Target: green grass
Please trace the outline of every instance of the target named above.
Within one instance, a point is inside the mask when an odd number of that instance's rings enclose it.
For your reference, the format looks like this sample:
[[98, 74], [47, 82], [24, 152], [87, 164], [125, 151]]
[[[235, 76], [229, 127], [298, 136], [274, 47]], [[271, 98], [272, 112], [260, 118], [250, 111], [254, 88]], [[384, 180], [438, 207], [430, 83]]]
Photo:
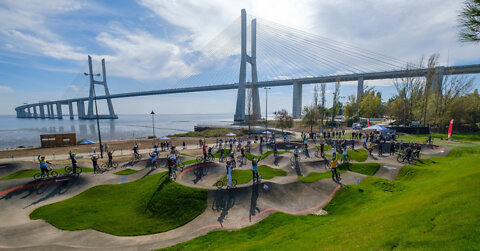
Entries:
[[[33, 178], [33, 176], [41, 172], [39, 168], [38, 169], [34, 169], [20, 170], [7, 176], [0, 178], [0, 182], [2, 180], [16, 179], [23, 178]], [[93, 169], [91, 168], [84, 167], [80, 167], [82, 170], [82, 172], [93, 172]], [[56, 168], [58, 169], [54, 169], [58, 174], [62, 174], [65, 173], [65, 168]]]
[[[288, 174], [283, 170], [274, 168], [264, 165], [260, 165], [262, 166], [258, 166], [258, 171], [261, 176], [262, 176], [262, 180], [265, 179], [271, 179], [277, 176], [285, 176]], [[232, 179], [236, 179], [237, 180], [237, 184], [245, 184], [249, 182], [253, 179], [253, 177], [251, 169], [247, 170], [234, 169], [233, 171], [232, 169]], [[226, 179], [226, 175], [220, 179], [218, 180]]]
[[197, 163], [202, 162], [202, 160], [198, 160], [198, 161], [195, 159], [191, 159], [193, 160], [187, 160], [182, 162], [185, 166]]
[[124, 170], [116, 172], [113, 174], [120, 175], [128, 175], [138, 172], [137, 170], [129, 169], [124, 169]]
[[[312, 172], [307, 176], [303, 176], [305, 177], [299, 176], [298, 178], [299, 180], [305, 183], [310, 183], [315, 182], [319, 180], [327, 178], [331, 178], [332, 174], [330, 171], [326, 171], [328, 172]], [[337, 171], [341, 174], [347, 171], [343, 170], [339, 170]]]
[[[368, 157], [368, 151], [367, 151], [364, 149], [358, 149], [354, 150], [347, 150], [347, 153], [350, 159], [358, 162], [365, 162]], [[341, 159], [343, 158], [343, 154], [338, 152], [337, 153], [337, 159]]]
[[185, 187], [169, 180], [166, 173], [159, 173], [133, 182], [122, 184], [95, 186], [72, 198], [59, 202], [38, 208], [30, 214], [30, 219], [43, 219], [58, 228], [65, 230], [74, 230], [93, 229], [110, 234], [122, 236], [130, 236], [157, 233], [167, 231], [183, 225], [192, 220], [204, 211], [206, 207], [207, 190]]
[[[219, 159], [221, 155], [220, 151], [218, 151], [212, 155], [214, 156], [214, 157], [218, 159], [218, 157]], [[230, 153], [230, 149], [224, 149], [224, 156], [227, 157], [228, 157], [229, 153]]]
[[246, 133], [242, 130], [231, 129], [225, 128], [218, 128], [216, 129], [207, 129], [203, 131], [197, 132], [189, 132], [180, 134], [168, 135], [168, 137], [202, 137], [200, 138], [215, 137], [224, 138], [226, 134], [231, 132], [236, 134], [238, 136], [242, 136]]
[[342, 170], [347, 170], [371, 176], [373, 176], [381, 166], [377, 163], [344, 163], [338, 166], [338, 168]]
[[[324, 145], [324, 151], [327, 151], [332, 148], [330, 145]], [[320, 150], [321, 148], [321, 146], [315, 146], [316, 148]]]
[[434, 157], [402, 168], [396, 180], [392, 181], [375, 177], [367, 177], [358, 185], [344, 186], [338, 191], [334, 198], [324, 209], [328, 211], [328, 215], [322, 216], [309, 215], [303, 216], [294, 216], [281, 213], [275, 213], [259, 223], [236, 231], [216, 231], [170, 248], [170, 250], [225, 250], [233, 247], [239, 250], [390, 250], [478, 250], [480, 241], [480, 195], [480, 149], [472, 147], [457, 147], [446, 158]]
[[[431, 134], [432, 138], [433, 144], [444, 145], [449, 145], [451, 144], [456, 145], [463, 144], [463, 142], [469, 143], [473, 143], [473, 145], [477, 145], [480, 141], [480, 133], [463, 133], [461, 134], [453, 133], [451, 139], [458, 140], [451, 142], [445, 140], [447, 138], [447, 134]], [[406, 142], [423, 143], [428, 139], [428, 134], [409, 134], [411, 135], [398, 136], [398, 141], [402, 140]], [[441, 140], [442, 137], [444, 140]]]

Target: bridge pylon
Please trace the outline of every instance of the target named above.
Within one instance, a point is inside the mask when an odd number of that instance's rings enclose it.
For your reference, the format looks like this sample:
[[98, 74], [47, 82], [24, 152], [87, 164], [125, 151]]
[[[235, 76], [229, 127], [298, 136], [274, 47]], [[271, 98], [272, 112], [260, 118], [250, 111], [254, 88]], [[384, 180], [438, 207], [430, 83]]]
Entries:
[[259, 119], [261, 115], [259, 93], [258, 87], [253, 87], [258, 81], [257, 71], [256, 56], [256, 19], [251, 20], [251, 56], [247, 55], [247, 22], [246, 13], [245, 9], [241, 9], [241, 58], [239, 78], [237, 97], [236, 110], [234, 117], [234, 122], [244, 122], [245, 120], [246, 87], [246, 67], [248, 62], [251, 66], [252, 82], [252, 101], [253, 107], [252, 114], [248, 114], [251, 116], [254, 116]]
[[[110, 96], [106, 78], [105, 59], [102, 59], [102, 73], [103, 81], [98, 81], [94, 79], [94, 75], [92, 65], [92, 60], [90, 54], [88, 57], [89, 68], [90, 88], [88, 103], [88, 111], [87, 115], [82, 117], [79, 114], [79, 118], [84, 119], [96, 119], [96, 114], [94, 114], [94, 102], [96, 94], [95, 89], [95, 85], [102, 85], [104, 88], [105, 96]], [[99, 118], [104, 119], [118, 119], [118, 116], [115, 114], [111, 98], [106, 98], [107, 103], [108, 107], [109, 113], [108, 115], [98, 115]]]

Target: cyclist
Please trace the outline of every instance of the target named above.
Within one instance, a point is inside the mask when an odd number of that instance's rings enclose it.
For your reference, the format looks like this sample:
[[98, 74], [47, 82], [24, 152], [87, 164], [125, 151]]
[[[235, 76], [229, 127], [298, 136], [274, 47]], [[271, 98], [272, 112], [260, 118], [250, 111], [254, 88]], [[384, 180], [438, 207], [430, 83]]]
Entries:
[[49, 171], [47, 167], [47, 163], [50, 164], [51, 164], [50, 162], [46, 161], [46, 160], [45, 156], [41, 156], [39, 154], [37, 158], [40, 164], [40, 168], [41, 170], [42, 176], [45, 175], [47, 175], [48, 177]]
[[258, 183], [259, 181], [258, 166], [259, 161], [260, 163], [261, 157], [257, 160], [254, 158], [252, 158], [252, 171], [253, 179], [253, 183], [257, 182]]
[[411, 157], [412, 157], [412, 153], [413, 151], [410, 145], [405, 149], [405, 153], [406, 153], [402, 160], [402, 162], [406, 160], [409, 161], [410, 161]]
[[225, 157], [224, 150], [225, 149], [221, 147], [220, 150], [220, 155], [223, 160]]
[[169, 177], [172, 177], [173, 172], [174, 172], [176, 167], [177, 161], [175, 153], [175, 148], [173, 147], [172, 146], [171, 151], [168, 157], [168, 163]]
[[278, 156], [278, 152], [277, 145], [275, 142], [274, 147], [273, 151], [274, 155], [274, 156]]
[[152, 167], [157, 167], [157, 154], [154, 152], [150, 153], [149, 155], [151, 158], [151, 163]]
[[108, 158], [108, 164], [109, 166], [113, 166], [113, 152], [115, 151], [109, 151], [107, 152]]
[[368, 149], [369, 155], [372, 155], [373, 147], [373, 145], [371, 141], [368, 146]]
[[295, 146], [294, 155], [295, 162], [296, 161], [298, 161], [298, 157], [299, 153], [298, 146]]
[[241, 151], [242, 162], [243, 164], [243, 160], [244, 160], [246, 156], [245, 153], [245, 149], [243, 147], [239, 150]]
[[320, 147], [320, 151], [322, 158], [324, 155], [324, 143], [322, 140]]
[[203, 145], [203, 158], [205, 163], [207, 158], [207, 152], [206, 147], [207, 146]]
[[332, 173], [332, 180], [335, 182], [339, 182], [341, 180], [337, 171], [337, 162], [336, 158], [332, 158], [332, 161], [330, 162], [330, 166]]
[[355, 140], [351, 140], [351, 146], [352, 150], [354, 150], [355, 144]]
[[98, 157], [95, 155], [94, 154], [91, 158], [94, 171], [94, 173], [97, 173], [99, 170], [98, 161]]
[[414, 157], [418, 159], [420, 158], [421, 145], [419, 144], [415, 144], [415, 148], [413, 154]]
[[332, 148], [332, 150], [333, 158], [336, 158], [337, 148], [335, 144]]
[[186, 144], [184, 140], [182, 143], [183, 149], [186, 149]]
[[348, 152], [346, 147], [344, 148], [343, 149], [343, 154], [342, 152], [343, 158], [343, 162], [346, 162], [348, 157]]
[[72, 153], [70, 150], [69, 152], [69, 156], [71, 160], [73, 171], [73, 173], [76, 173], [77, 171], [77, 161], [75, 157], [76, 157], [77, 152], [75, 151]]
[[213, 160], [214, 158], [214, 157], [212, 153], [212, 147], [209, 147], [208, 150], [208, 156], [210, 159], [210, 156]]
[[139, 155], [138, 149], [138, 145], [136, 142], [133, 148], [133, 150], [135, 158], [137, 158]]
[[157, 156], [159, 152], [158, 149], [158, 145], [156, 144], [154, 144], [154, 151]]

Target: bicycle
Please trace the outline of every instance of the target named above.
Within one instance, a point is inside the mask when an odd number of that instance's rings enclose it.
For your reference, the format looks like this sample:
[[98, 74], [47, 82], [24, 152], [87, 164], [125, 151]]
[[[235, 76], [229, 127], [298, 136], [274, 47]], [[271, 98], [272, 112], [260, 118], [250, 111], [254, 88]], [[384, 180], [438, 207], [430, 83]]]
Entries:
[[209, 161], [214, 161], [215, 159], [214, 155], [212, 154], [208, 154], [206, 160]]
[[219, 158], [219, 162], [223, 162], [222, 163], [224, 162], [226, 158], [225, 155], [221, 155]]
[[37, 180], [38, 180], [50, 177], [56, 178], [58, 175], [59, 174], [55, 171], [54, 170], [52, 165], [48, 165], [47, 168], [47, 174], [38, 173], [33, 176], [34, 179]]
[[297, 155], [297, 157], [293, 156], [290, 158], [290, 161], [292, 165], [292, 166], [296, 166], [298, 162], [299, 158]]
[[101, 167], [105, 169], [114, 168], [115, 170], [118, 166], [119, 165], [115, 162], [113, 160], [110, 164], [110, 162], [102, 163]]
[[177, 159], [177, 164], [176, 164], [178, 168], [179, 166], [180, 172], [184, 172], [183, 171], [185, 167], [185, 165], [181, 160]]
[[142, 155], [138, 153], [134, 153], [133, 160], [136, 161], [141, 160], [142, 159]]
[[[228, 181], [226, 177], [224, 178], [223, 178], [215, 183], [215, 185], [218, 189], [222, 189], [225, 186], [227, 186]], [[227, 187], [227, 189], [230, 188], [235, 188], [237, 184], [237, 180], [236, 179], [232, 179], [231, 182], [231, 186], [229, 187]]]
[[196, 158], [196, 162], [198, 163], [199, 162], [203, 162], [204, 160], [203, 155], [198, 156]]
[[170, 179], [175, 180], [176, 180], [177, 176], [177, 168], [175, 164], [172, 168], [172, 173], [171, 171]]
[[74, 167], [69, 166], [65, 166], [65, 168], [64, 168], [66, 173], [69, 174], [80, 174], [82, 172], [82, 168], [78, 167], [76, 167], [76, 172], [72, 172], [74, 171], [73, 168]]
[[246, 164], [245, 161], [245, 157], [240, 155], [240, 156], [237, 157], [237, 163], [239, 163], [239, 166], [242, 166]]

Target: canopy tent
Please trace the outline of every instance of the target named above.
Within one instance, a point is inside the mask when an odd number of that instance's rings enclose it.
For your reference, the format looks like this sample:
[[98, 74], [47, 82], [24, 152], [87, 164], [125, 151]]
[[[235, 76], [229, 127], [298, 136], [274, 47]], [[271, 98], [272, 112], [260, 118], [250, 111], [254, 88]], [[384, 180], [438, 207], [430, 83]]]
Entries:
[[390, 129], [381, 125], [374, 125], [370, 126], [362, 129], [365, 130], [373, 130], [380, 131], [382, 133], [386, 133], [390, 134], [395, 132], [395, 130]]
[[160, 140], [170, 140], [170, 138], [166, 136], [162, 136], [162, 137], [158, 139]]
[[79, 145], [95, 144], [94, 143], [94, 142], [89, 140], [85, 140], [79, 143]]
[[226, 134], [226, 136], [231, 137], [235, 136], [237, 135], [231, 132], [230, 132]]

